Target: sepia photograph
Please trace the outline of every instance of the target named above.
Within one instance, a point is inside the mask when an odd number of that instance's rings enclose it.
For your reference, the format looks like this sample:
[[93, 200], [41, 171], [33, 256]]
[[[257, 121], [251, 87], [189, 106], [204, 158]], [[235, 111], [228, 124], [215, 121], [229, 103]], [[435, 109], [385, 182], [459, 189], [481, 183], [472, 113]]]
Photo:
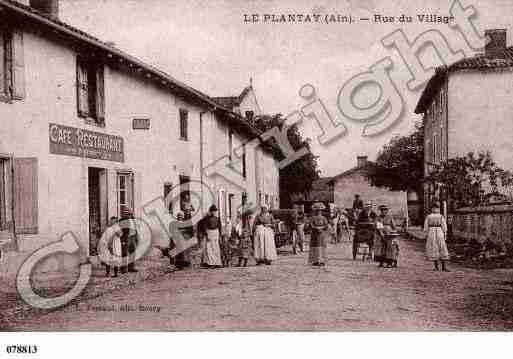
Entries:
[[[388, 333], [508, 332], [513, 329], [513, 100], [513, 2], [506, 0], [473, 1], [469, 0], [251, 0], [0, 0], [0, 332], [5, 333], [121, 332], [198, 333], [374, 333], [372, 339]], [[25, 335], [23, 340], [0, 340], [2, 354], [39, 354], [41, 349]]]

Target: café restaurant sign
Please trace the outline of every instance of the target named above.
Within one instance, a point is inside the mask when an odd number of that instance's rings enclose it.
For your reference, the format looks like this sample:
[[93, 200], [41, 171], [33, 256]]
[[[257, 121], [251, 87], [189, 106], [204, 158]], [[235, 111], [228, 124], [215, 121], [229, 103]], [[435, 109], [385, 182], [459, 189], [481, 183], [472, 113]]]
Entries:
[[124, 143], [122, 137], [66, 126], [49, 123], [49, 130], [50, 153], [64, 155], [112, 161], [120, 162], [124, 162]]

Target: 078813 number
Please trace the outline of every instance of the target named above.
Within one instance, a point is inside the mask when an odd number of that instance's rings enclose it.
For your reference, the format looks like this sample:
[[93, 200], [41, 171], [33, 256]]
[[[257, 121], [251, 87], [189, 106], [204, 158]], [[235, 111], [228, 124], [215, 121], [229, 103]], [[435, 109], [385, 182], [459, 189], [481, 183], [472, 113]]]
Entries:
[[33, 354], [37, 353], [37, 346], [35, 345], [10, 345], [6, 346], [6, 352], [9, 354]]

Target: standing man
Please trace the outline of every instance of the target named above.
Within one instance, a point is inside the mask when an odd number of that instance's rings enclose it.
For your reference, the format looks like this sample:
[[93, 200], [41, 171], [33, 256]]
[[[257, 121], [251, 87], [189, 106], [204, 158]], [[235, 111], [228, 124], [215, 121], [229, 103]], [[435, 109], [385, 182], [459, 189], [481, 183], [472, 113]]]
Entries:
[[131, 272], [138, 272], [135, 268], [135, 260], [134, 256], [138, 241], [138, 235], [133, 212], [129, 207], [123, 206], [121, 209], [121, 219], [120, 226], [122, 231], [121, 240], [121, 251], [124, 262], [121, 271], [122, 273]]
[[222, 263], [220, 245], [220, 240], [222, 233], [222, 229], [221, 222], [218, 216], [218, 208], [213, 204], [209, 209], [209, 213], [198, 223], [198, 235], [202, 240], [203, 251], [202, 266], [204, 268], [222, 268]]
[[365, 206], [358, 216], [358, 223], [361, 222], [373, 222], [375, 221], [377, 216], [375, 212], [372, 209], [373, 205], [372, 202], [366, 202]]
[[357, 210], [359, 211], [364, 209], [364, 204], [362, 199], [361, 199], [359, 194], [355, 194], [352, 207], [353, 210]]

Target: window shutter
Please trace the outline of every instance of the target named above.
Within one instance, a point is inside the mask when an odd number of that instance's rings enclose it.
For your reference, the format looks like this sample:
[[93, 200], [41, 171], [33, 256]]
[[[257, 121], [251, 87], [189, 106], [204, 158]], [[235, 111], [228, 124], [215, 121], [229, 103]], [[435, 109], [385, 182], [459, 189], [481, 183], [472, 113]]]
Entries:
[[7, 95], [6, 86], [6, 55], [5, 51], [6, 47], [6, 42], [5, 44], [6, 38], [5, 33], [0, 28], [0, 97], [6, 95]]
[[23, 35], [22, 30], [14, 29], [12, 36], [12, 46], [13, 66], [12, 70], [13, 78], [13, 91], [12, 95], [14, 99], [20, 100], [25, 98], [25, 81], [24, 58]]
[[104, 69], [103, 65], [99, 65], [96, 72], [96, 110], [97, 120], [100, 125], [105, 125], [105, 100], [104, 77]]
[[78, 115], [85, 118], [89, 116], [88, 91], [87, 73], [87, 69], [83, 61], [77, 58], [77, 103]]
[[18, 234], [36, 234], [38, 231], [38, 201], [37, 158], [14, 158], [14, 173], [13, 177], [14, 185], [14, 217], [16, 232]]

